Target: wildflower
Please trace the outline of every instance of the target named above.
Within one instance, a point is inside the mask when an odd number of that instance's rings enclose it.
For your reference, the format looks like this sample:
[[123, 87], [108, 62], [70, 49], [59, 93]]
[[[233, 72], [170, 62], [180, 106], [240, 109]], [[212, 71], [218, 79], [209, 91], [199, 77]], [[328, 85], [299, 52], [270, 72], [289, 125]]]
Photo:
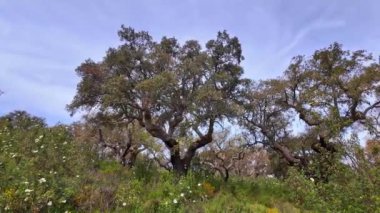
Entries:
[[41, 145], [40, 148], [43, 149], [44, 147], [44, 145]]
[[197, 201], [194, 200], [191, 202], [195, 203]]
[[315, 181], [314, 178], [310, 178], [310, 179], [313, 183]]
[[65, 141], [64, 140], [63, 145], [66, 145], [67, 143], [67, 141]]
[[46, 204], [49, 206], [52, 206], [52, 201], [50, 201]]
[[192, 193], [192, 190], [190, 190], [189, 193]]
[[269, 178], [274, 178], [274, 175], [272, 174], [266, 176]]
[[39, 183], [45, 183], [46, 181], [46, 179], [45, 178], [41, 178], [37, 181], [39, 181]]
[[60, 203], [66, 203], [66, 202], [65, 198], [64, 200], [61, 200]]
[[184, 197], [184, 193], [181, 193], [180, 196], [183, 197]]
[[12, 156], [10, 157], [14, 158], [18, 155], [13, 153], [12, 152]]
[[173, 199], [173, 203], [176, 204], [178, 203], [177, 199]]
[[10, 207], [8, 205], [3, 209], [6, 210], [10, 210]]
[[201, 185], [201, 183], [198, 183], [199, 188]]
[[22, 182], [27, 185], [30, 183], [27, 181]]
[[81, 176], [77, 175], [75, 176], [78, 178]]
[[126, 206], [126, 202], [123, 202], [122, 205], [125, 206]]
[[29, 200], [29, 197], [26, 197], [24, 200], [25, 202]]
[[62, 159], [66, 159], [66, 156], [63, 156]]
[[29, 193], [33, 191], [34, 190], [29, 189], [25, 189], [25, 193]]
[[32, 150], [32, 153], [38, 153], [38, 150]]

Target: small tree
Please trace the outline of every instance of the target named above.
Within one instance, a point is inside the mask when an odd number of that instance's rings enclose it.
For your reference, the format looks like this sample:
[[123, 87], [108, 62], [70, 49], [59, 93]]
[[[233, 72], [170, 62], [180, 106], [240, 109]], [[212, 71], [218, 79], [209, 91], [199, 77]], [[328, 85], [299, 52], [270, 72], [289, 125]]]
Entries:
[[[151, 135], [161, 140], [169, 150], [171, 163], [175, 172], [185, 174], [189, 167], [192, 159], [198, 149], [212, 142], [212, 138], [215, 124], [233, 115], [237, 107], [232, 100], [241, 82], [242, 69], [239, 65], [243, 58], [240, 43], [236, 37], [231, 37], [225, 32], [219, 32], [216, 39], [208, 41], [205, 50], [194, 40], [187, 41], [184, 45], [180, 45], [175, 38], [163, 37], [160, 42], [155, 42], [147, 32], [137, 32], [133, 29], [122, 27], [118, 34], [124, 43], [117, 48], [110, 48], [103, 61], [97, 63], [87, 60], [75, 70], [81, 78], [75, 98], [68, 108], [73, 114], [77, 109], [96, 110], [103, 117], [128, 121], [136, 120]], [[186, 149], [181, 146], [181, 138], [196, 137], [197, 139], [188, 145]]]
[[139, 128], [137, 124], [131, 123], [127, 124], [123, 123], [119, 124], [113, 124], [99, 123], [93, 120], [89, 119], [84, 123], [77, 123], [73, 125], [74, 129], [74, 135], [76, 140], [85, 142], [91, 144], [94, 150], [96, 150], [99, 157], [103, 159], [112, 159], [121, 163], [122, 165], [130, 168], [133, 167], [139, 154], [146, 150], [153, 139], [147, 135], [146, 132]]
[[233, 175], [237, 176], [252, 177], [256, 177], [260, 175], [266, 175], [269, 171], [269, 157], [267, 152], [262, 147], [248, 148], [246, 138], [241, 134], [231, 136], [229, 130], [225, 130], [215, 135], [215, 142], [211, 144], [198, 154], [202, 164], [220, 174], [224, 181], [228, 181], [229, 177]]

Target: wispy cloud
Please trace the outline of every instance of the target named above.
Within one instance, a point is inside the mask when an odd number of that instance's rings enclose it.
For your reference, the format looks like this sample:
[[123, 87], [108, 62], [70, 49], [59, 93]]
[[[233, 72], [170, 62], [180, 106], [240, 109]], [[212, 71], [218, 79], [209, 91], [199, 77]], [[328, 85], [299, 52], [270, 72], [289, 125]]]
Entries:
[[306, 26], [295, 33], [292, 40], [291, 40], [289, 44], [281, 48], [278, 52], [278, 56], [282, 56], [286, 55], [293, 49], [309, 34], [315, 32], [319, 30], [325, 29], [342, 27], [346, 25], [346, 22], [343, 20], [330, 20], [332, 21], [317, 20], [316, 22]]

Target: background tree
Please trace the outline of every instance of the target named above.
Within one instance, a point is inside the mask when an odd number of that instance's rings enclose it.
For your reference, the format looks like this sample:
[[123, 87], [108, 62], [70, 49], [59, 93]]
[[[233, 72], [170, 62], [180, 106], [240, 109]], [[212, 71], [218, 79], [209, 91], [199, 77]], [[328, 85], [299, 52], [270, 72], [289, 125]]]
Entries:
[[134, 165], [139, 154], [141, 154], [152, 142], [152, 138], [135, 123], [130, 123], [108, 124], [88, 119], [83, 123], [78, 123], [74, 124], [74, 135], [76, 140], [92, 144], [94, 151], [96, 151], [100, 159], [108, 159], [115, 160], [123, 165], [130, 168]]
[[329, 173], [328, 171], [333, 172], [333, 162], [339, 159], [342, 152], [338, 153], [340, 137], [343, 137], [346, 132], [355, 125], [362, 125], [372, 132], [376, 129], [375, 117], [373, 115], [380, 107], [379, 85], [380, 81], [380, 75], [379, 64], [376, 63], [371, 55], [362, 50], [352, 52], [342, 49], [341, 44], [335, 43], [326, 48], [318, 50], [308, 59], [302, 56], [298, 56], [294, 58], [292, 63], [285, 73], [284, 79], [278, 81], [278, 86], [283, 87], [281, 105], [296, 113], [299, 117], [306, 125], [306, 133], [309, 141], [314, 152], [320, 154], [319, 164], [321, 178], [326, 180]]
[[256, 177], [260, 175], [264, 175], [270, 172], [269, 163], [270, 165], [268, 153], [263, 148], [256, 147], [256, 149], [248, 148], [246, 138], [241, 134], [231, 135], [229, 130], [225, 130], [221, 132], [218, 132], [215, 136], [215, 142], [206, 147], [199, 153], [199, 157], [202, 164], [206, 166], [206, 168], [213, 170], [220, 174], [220, 176], [227, 182], [230, 176], [252, 177]]
[[374, 165], [380, 165], [380, 141], [378, 140], [373, 140], [373, 139], [367, 141], [364, 150], [365, 154], [369, 162]]
[[288, 163], [292, 165], [300, 163], [300, 156], [294, 156], [291, 150], [286, 145], [291, 137], [291, 130], [290, 132], [291, 121], [289, 116], [286, 112], [285, 108], [277, 104], [277, 101], [280, 97], [277, 88], [273, 86], [271, 81], [264, 81], [259, 83], [251, 82], [245, 89], [243, 93], [243, 101], [244, 112], [241, 117], [240, 122], [250, 134], [253, 145], [257, 144], [261, 144], [281, 154]]
[[[325, 49], [318, 50], [308, 59], [302, 56], [295, 57], [282, 78], [251, 84], [244, 93], [242, 102], [245, 110], [241, 120], [242, 124], [251, 134], [256, 142], [264, 144], [280, 153], [290, 165], [300, 165], [304, 167], [313, 159], [319, 161], [320, 174], [332, 168], [333, 161], [339, 160], [342, 153], [338, 154], [340, 138], [354, 125], [362, 125], [373, 133], [377, 129], [376, 118], [376, 113], [380, 107], [379, 88], [380, 77], [379, 64], [376, 64], [371, 55], [362, 50], [353, 52], [342, 50], [341, 45], [335, 43]], [[298, 116], [305, 126], [304, 130], [297, 136], [291, 135], [292, 116]], [[314, 159], [317, 155], [320, 159]], [[325, 179], [327, 174], [323, 175]]]
[[355, 124], [365, 124], [368, 128], [374, 125], [374, 118], [369, 114], [380, 108], [380, 75], [379, 64], [375, 63], [371, 55], [362, 50], [352, 52], [343, 50], [341, 44], [335, 43], [326, 48], [316, 51], [309, 60], [302, 56], [295, 57], [292, 63], [285, 73], [284, 80], [279, 80], [279, 85], [283, 85], [282, 105], [295, 111], [298, 116], [307, 126], [311, 134], [315, 134], [315, 142], [312, 147], [316, 152], [320, 152], [322, 148], [332, 152], [336, 151], [336, 147], [330, 143], [332, 139], [351, 127]]
[[[205, 50], [194, 40], [187, 41], [184, 45], [180, 45], [175, 38], [163, 37], [160, 42], [154, 42], [149, 34], [143, 31], [137, 33], [134, 29], [122, 27], [118, 34], [124, 43], [117, 48], [110, 48], [103, 61], [96, 63], [90, 60], [85, 61], [76, 71], [81, 78], [75, 98], [68, 108], [73, 114], [77, 109], [96, 110], [103, 116], [126, 121], [136, 120], [150, 135], [161, 140], [169, 150], [171, 163], [175, 172], [185, 174], [193, 157], [198, 149], [212, 142], [212, 136], [215, 124], [233, 115], [236, 107], [232, 99], [235, 95], [240, 84], [243, 70], [239, 65], [243, 58], [240, 43], [236, 37], [231, 37], [225, 32], [219, 32], [216, 39], [208, 41]], [[189, 136], [197, 137], [186, 149], [182, 149], [178, 139]]]
[[25, 111], [21, 111], [17, 110], [12, 112], [11, 112], [1, 117], [0, 118], [0, 122], [8, 126], [8, 128], [12, 129], [16, 129], [27, 130], [38, 127], [43, 128], [47, 127], [46, 123], [45, 123], [44, 119], [39, 117], [30, 115], [30, 114]]

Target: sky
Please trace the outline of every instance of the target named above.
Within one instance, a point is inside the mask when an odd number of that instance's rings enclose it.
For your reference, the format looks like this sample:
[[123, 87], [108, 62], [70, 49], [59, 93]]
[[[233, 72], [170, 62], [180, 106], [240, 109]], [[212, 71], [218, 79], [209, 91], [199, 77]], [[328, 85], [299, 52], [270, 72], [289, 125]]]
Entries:
[[76, 91], [76, 86], [80, 79], [75, 74], [75, 68], [88, 58], [98, 61], [102, 60], [108, 47], [117, 47], [120, 43], [117, 33], [122, 24], [140, 30], [148, 31], [157, 41], [163, 36], [175, 37], [182, 42], [192, 38], [198, 40], [203, 44], [209, 40], [215, 38], [218, 31], [225, 30], [232, 35], [238, 37], [243, 47], [245, 77], [256, 80], [273, 78], [281, 75], [289, 64], [292, 57], [299, 55], [310, 55], [316, 50], [326, 47], [334, 41], [341, 43], [345, 49], [353, 50], [364, 49], [378, 57], [380, 53], [380, 0], [320, 0], [316, 1], [298, 0], [138, 0], [67, 0], [63, 1], [53, 0], [0, 0], [0, 90], [5, 93], [0, 96], [0, 116], [15, 110], [25, 110], [32, 114], [45, 118], [48, 124], [70, 123], [79, 119], [80, 115], [71, 117], [64, 107], [72, 101]]

